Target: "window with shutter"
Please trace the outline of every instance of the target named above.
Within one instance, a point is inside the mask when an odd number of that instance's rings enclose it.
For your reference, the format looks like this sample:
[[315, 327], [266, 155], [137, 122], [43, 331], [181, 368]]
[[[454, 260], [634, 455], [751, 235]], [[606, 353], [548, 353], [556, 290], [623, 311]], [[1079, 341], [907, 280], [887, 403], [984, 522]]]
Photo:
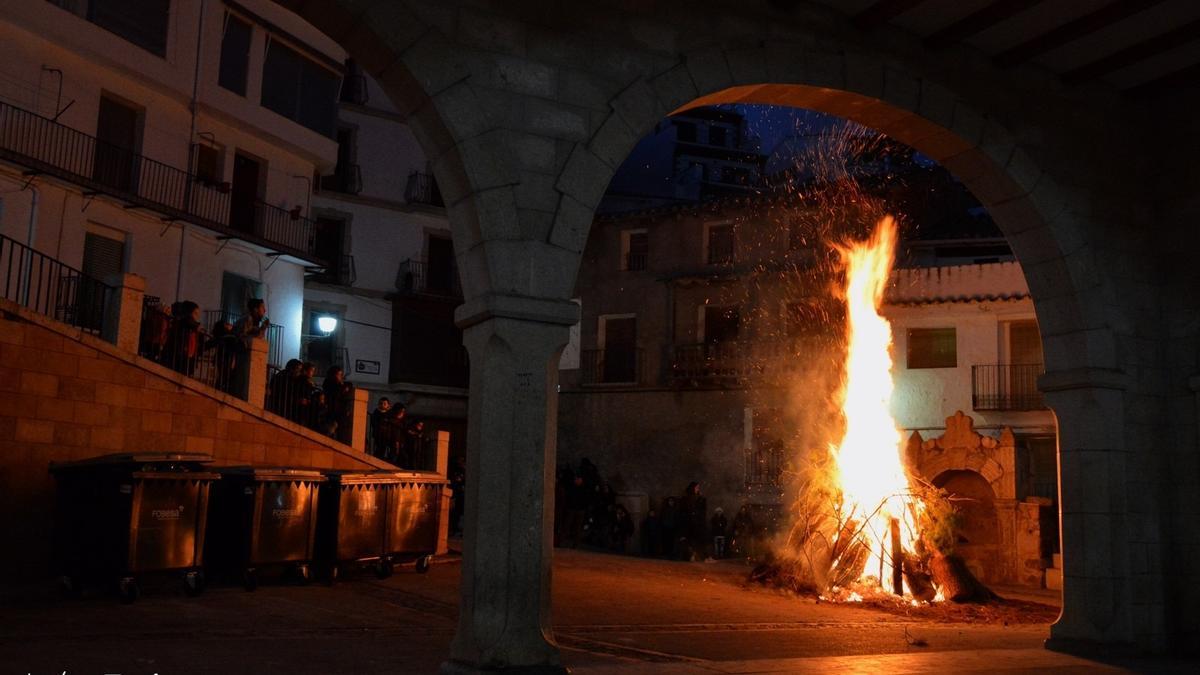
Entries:
[[87, 232], [85, 236], [82, 270], [84, 274], [96, 280], [104, 282], [114, 275], [123, 273], [125, 268], [125, 241], [91, 232]]

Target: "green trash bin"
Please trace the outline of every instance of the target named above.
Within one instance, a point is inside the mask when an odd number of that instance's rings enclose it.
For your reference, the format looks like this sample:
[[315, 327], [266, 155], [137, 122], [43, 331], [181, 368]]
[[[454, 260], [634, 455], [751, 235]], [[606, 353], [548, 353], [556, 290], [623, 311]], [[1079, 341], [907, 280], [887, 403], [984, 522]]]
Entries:
[[213, 491], [206, 557], [207, 564], [215, 574], [240, 578], [245, 588], [251, 591], [257, 588], [261, 570], [284, 570], [302, 583], [309, 580], [314, 551], [319, 488], [326, 478], [317, 470], [241, 466], [216, 469], [223, 478]]
[[57, 484], [53, 539], [55, 564], [64, 591], [77, 595], [85, 585], [115, 582], [122, 601], [132, 602], [140, 596], [140, 579], [146, 575], [178, 572], [188, 595], [197, 595], [204, 589], [203, 557], [209, 489], [220, 476], [204, 468], [212, 459], [209, 455], [185, 453], [124, 453], [50, 465]]
[[326, 471], [326, 482], [322, 484], [318, 509], [317, 562], [320, 571], [329, 583], [335, 583], [347, 568], [373, 566], [378, 577], [385, 578], [393, 572], [388, 549], [390, 517], [389, 507], [401, 479], [393, 472], [383, 471]]

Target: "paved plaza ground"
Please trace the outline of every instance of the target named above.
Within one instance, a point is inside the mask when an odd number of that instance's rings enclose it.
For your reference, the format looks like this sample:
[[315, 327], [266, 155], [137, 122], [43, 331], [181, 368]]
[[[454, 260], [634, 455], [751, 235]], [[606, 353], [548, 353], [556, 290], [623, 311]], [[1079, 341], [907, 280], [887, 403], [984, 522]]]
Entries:
[[[908, 616], [866, 608], [816, 602], [745, 584], [747, 568], [734, 563], [680, 563], [575, 551], [557, 551], [554, 570], [554, 620], [565, 663], [578, 673], [931, 672], [1118, 672], [1123, 669], [1043, 650], [1051, 609], [1033, 613], [1034, 624], [998, 619], [986, 624], [962, 622], [947, 616]], [[173, 586], [148, 589], [136, 605], [119, 605], [114, 596], [96, 593], [79, 600], [60, 599], [49, 590], [7, 591], [0, 619], [0, 673], [175, 675], [187, 673], [321, 674], [332, 673], [433, 673], [447, 653], [455, 621], [459, 564], [449, 559], [422, 576], [405, 567], [383, 582], [366, 573], [332, 587], [319, 584], [302, 587], [265, 584], [252, 594], [236, 586], [215, 585], [199, 598], [187, 598]], [[1138, 670], [1193, 672], [1184, 664], [1144, 662], [1123, 665]], [[1022, 599], [1054, 602], [1053, 596], [1034, 593]]]

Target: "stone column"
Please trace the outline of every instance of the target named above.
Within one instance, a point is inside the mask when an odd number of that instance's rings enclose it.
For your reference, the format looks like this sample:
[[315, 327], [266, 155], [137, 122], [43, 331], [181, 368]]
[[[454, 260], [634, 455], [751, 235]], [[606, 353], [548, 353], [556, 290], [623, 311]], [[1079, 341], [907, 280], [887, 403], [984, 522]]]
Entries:
[[354, 392], [351, 433], [351, 447], [361, 452], [366, 452], [369, 413], [368, 406], [370, 394], [368, 390], [355, 387]]
[[1136, 581], [1130, 563], [1132, 552], [1139, 546], [1146, 546], [1149, 534], [1136, 528], [1129, 506], [1129, 475], [1133, 462], [1126, 448], [1124, 413], [1125, 374], [1117, 371], [1095, 368], [1046, 373], [1038, 383], [1058, 420], [1060, 529], [1063, 572], [1063, 610], [1057, 622], [1051, 626], [1051, 637], [1047, 642], [1048, 648], [1079, 652], [1133, 648], [1138, 641], [1137, 635], [1157, 619], [1150, 615], [1163, 612], [1151, 597], [1136, 597], [1133, 592], [1139, 581], [1161, 588], [1161, 577], [1155, 582], [1150, 574]]
[[451, 649], [451, 660], [442, 666], [445, 673], [472, 673], [511, 669], [527, 672], [565, 673], [552, 637], [550, 585], [552, 552], [552, 507], [557, 417], [557, 362], [580, 310], [571, 302], [509, 296], [489, 295], [469, 301], [455, 313], [470, 355], [470, 402], [468, 416], [466, 506], [459, 623]]
[[247, 364], [245, 368], [239, 368], [238, 373], [243, 379], [240, 390], [246, 392], [245, 400], [252, 405], [265, 408], [268, 374], [269, 342], [264, 338], [251, 338]]
[[107, 300], [102, 327], [102, 338], [123, 350], [137, 354], [139, 347], [143, 301], [145, 290], [145, 278], [129, 272], [108, 277], [104, 282], [114, 290]]

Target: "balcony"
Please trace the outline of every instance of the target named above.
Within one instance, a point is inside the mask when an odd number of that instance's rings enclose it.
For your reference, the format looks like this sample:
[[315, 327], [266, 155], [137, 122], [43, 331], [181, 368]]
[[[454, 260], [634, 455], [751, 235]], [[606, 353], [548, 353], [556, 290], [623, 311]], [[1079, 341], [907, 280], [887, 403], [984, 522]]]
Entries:
[[405, 199], [407, 203], [444, 208], [444, 202], [435, 178], [430, 174], [419, 172], [411, 172], [408, 177], [405, 192]]
[[452, 299], [462, 299], [462, 291], [457, 271], [453, 265], [431, 267], [426, 261], [407, 259], [399, 265], [396, 283], [397, 290], [406, 295], [424, 295]]
[[745, 477], [744, 481], [746, 489], [778, 489], [782, 487], [786, 457], [785, 447], [779, 442], [758, 443], [758, 447], [744, 449]]
[[307, 278], [313, 281], [324, 284], [349, 287], [354, 285], [357, 280], [357, 276], [354, 256], [347, 254], [326, 255], [329, 261], [324, 267], [315, 271]]
[[1044, 364], [989, 364], [972, 366], [972, 406], [975, 411], [1031, 411], [1047, 409], [1042, 393], [1038, 390], [1037, 383], [1038, 378], [1044, 371]]
[[581, 350], [581, 385], [606, 385], [611, 384], [636, 385], [640, 383], [643, 370], [643, 350], [631, 347], [612, 347], [602, 350]]
[[299, 209], [285, 210], [257, 200], [250, 206], [235, 207], [228, 184], [213, 184], [193, 174], [105, 142], [32, 112], [0, 102], [0, 159], [25, 167], [27, 176], [47, 175], [82, 187], [86, 196], [106, 195], [125, 203], [127, 209], [141, 208], [158, 213], [164, 222], [180, 220], [205, 228], [224, 238], [241, 240], [272, 252], [316, 264], [324, 264], [314, 252], [314, 223], [301, 215]]
[[790, 372], [790, 365], [798, 362], [796, 356], [803, 347], [803, 338], [793, 339], [732, 341], [677, 345], [672, 347], [670, 379], [677, 386], [735, 385], [747, 380], [769, 378], [775, 375], [785, 375]]

